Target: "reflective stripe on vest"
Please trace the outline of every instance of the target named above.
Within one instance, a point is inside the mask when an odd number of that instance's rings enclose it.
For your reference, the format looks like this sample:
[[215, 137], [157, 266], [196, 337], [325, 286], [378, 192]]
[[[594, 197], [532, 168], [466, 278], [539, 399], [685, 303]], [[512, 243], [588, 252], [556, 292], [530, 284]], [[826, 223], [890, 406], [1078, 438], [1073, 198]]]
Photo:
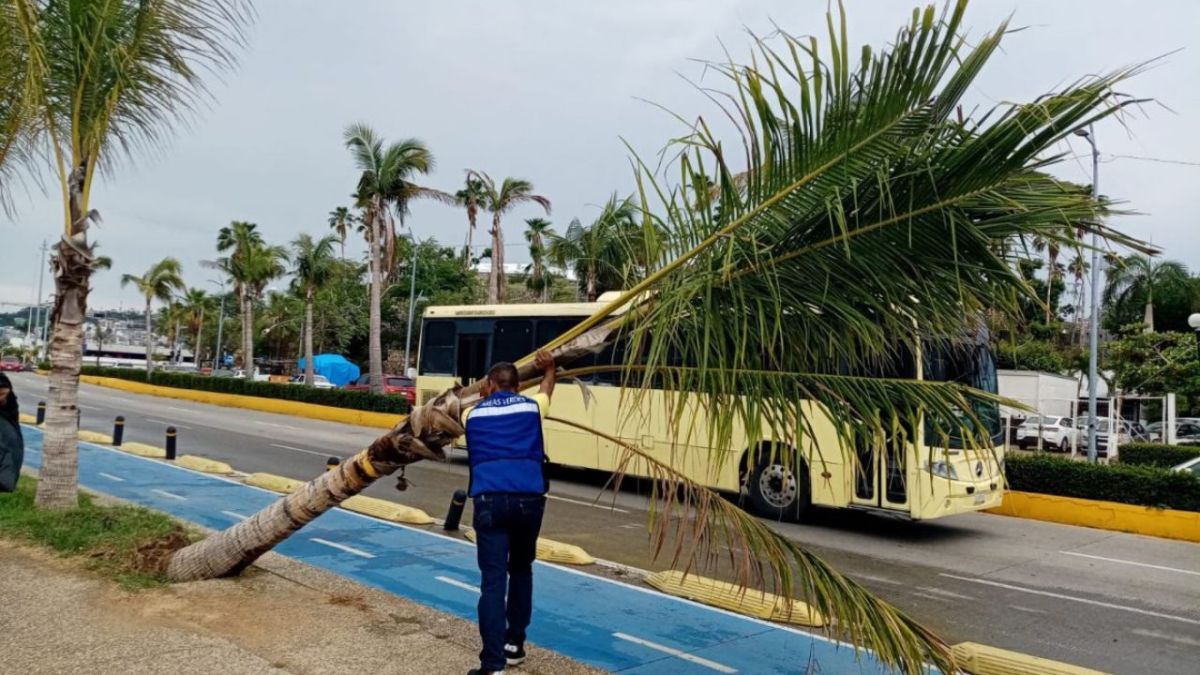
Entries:
[[545, 458], [541, 415], [536, 401], [510, 392], [498, 392], [481, 401], [467, 416], [466, 431], [470, 470], [469, 495], [473, 497], [484, 493], [513, 493], [542, 494], [548, 491], [542, 466]]

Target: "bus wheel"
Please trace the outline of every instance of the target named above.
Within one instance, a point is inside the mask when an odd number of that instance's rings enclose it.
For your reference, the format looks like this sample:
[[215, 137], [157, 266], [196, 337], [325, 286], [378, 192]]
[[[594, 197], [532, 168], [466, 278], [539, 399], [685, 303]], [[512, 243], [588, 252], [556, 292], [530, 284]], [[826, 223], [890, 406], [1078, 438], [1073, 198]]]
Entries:
[[[750, 501], [754, 512], [762, 517], [795, 522], [801, 519], [809, 504], [808, 478], [806, 469], [798, 459], [789, 467], [784, 465], [780, 458], [771, 456], [769, 449], [765, 451], [760, 449], [757, 464], [751, 473], [747, 485]], [[795, 472], [799, 468], [799, 475]]]

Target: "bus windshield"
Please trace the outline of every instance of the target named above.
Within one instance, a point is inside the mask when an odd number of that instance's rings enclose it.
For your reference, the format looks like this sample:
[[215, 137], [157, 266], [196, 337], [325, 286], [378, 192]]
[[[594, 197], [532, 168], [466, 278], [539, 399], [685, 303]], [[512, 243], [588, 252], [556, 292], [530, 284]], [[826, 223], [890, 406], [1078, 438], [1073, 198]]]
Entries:
[[[959, 383], [995, 395], [998, 391], [998, 378], [994, 357], [988, 344], [958, 344], [943, 343], [927, 345], [925, 350], [924, 367], [924, 380]], [[972, 405], [974, 415], [982, 424], [993, 445], [998, 444], [1002, 437], [1001, 422], [998, 405], [993, 402], [974, 401]], [[933, 419], [927, 419], [925, 432], [928, 445], [939, 435]], [[952, 432], [947, 440], [948, 448], [963, 448], [963, 439], [961, 433]], [[966, 419], [967, 426], [973, 426], [974, 420]]]

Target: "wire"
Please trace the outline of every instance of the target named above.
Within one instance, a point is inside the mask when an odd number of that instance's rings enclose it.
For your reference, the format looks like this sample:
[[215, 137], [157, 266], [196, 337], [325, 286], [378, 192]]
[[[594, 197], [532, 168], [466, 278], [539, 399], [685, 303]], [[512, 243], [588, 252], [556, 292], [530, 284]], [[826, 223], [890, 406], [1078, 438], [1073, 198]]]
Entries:
[[1200, 162], [1195, 161], [1175, 160], [1149, 157], [1128, 155], [1108, 155], [1107, 161], [1119, 159], [1128, 159], [1166, 164], [1200, 167]]

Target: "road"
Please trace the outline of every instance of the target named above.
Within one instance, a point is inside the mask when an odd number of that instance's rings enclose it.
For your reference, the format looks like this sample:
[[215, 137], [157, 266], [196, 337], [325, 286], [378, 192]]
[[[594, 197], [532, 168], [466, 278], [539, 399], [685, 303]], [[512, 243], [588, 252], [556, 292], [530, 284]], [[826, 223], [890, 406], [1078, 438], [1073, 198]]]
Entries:
[[[984, 514], [963, 515], [936, 521], [914, 523], [857, 513], [824, 511], [803, 525], [772, 523], [783, 534], [817, 552], [829, 562], [934, 629], [949, 642], [976, 641], [1116, 673], [1193, 673], [1200, 648], [1200, 545]], [[222, 460], [245, 472], [267, 471], [301, 479], [322, 472], [327, 456], [348, 457], [376, 436], [380, 430], [132, 394], [83, 384], [80, 397], [83, 428], [108, 431], [115, 414], [126, 416], [126, 439], [160, 444], [167, 424], [178, 428], [180, 451]], [[643, 569], [665, 569], [670, 561], [653, 559], [646, 530], [647, 504], [634, 483], [617, 495], [601, 492], [606, 478], [591, 472], [555, 470], [543, 536], [580, 545], [596, 557]], [[467, 470], [461, 457], [447, 464], [421, 463], [408, 469], [409, 491], [397, 493], [389, 479], [371, 487], [366, 494], [402, 502], [442, 516], [454, 489], [465, 487]], [[46, 378], [20, 373], [12, 378], [25, 412], [46, 395]]]

